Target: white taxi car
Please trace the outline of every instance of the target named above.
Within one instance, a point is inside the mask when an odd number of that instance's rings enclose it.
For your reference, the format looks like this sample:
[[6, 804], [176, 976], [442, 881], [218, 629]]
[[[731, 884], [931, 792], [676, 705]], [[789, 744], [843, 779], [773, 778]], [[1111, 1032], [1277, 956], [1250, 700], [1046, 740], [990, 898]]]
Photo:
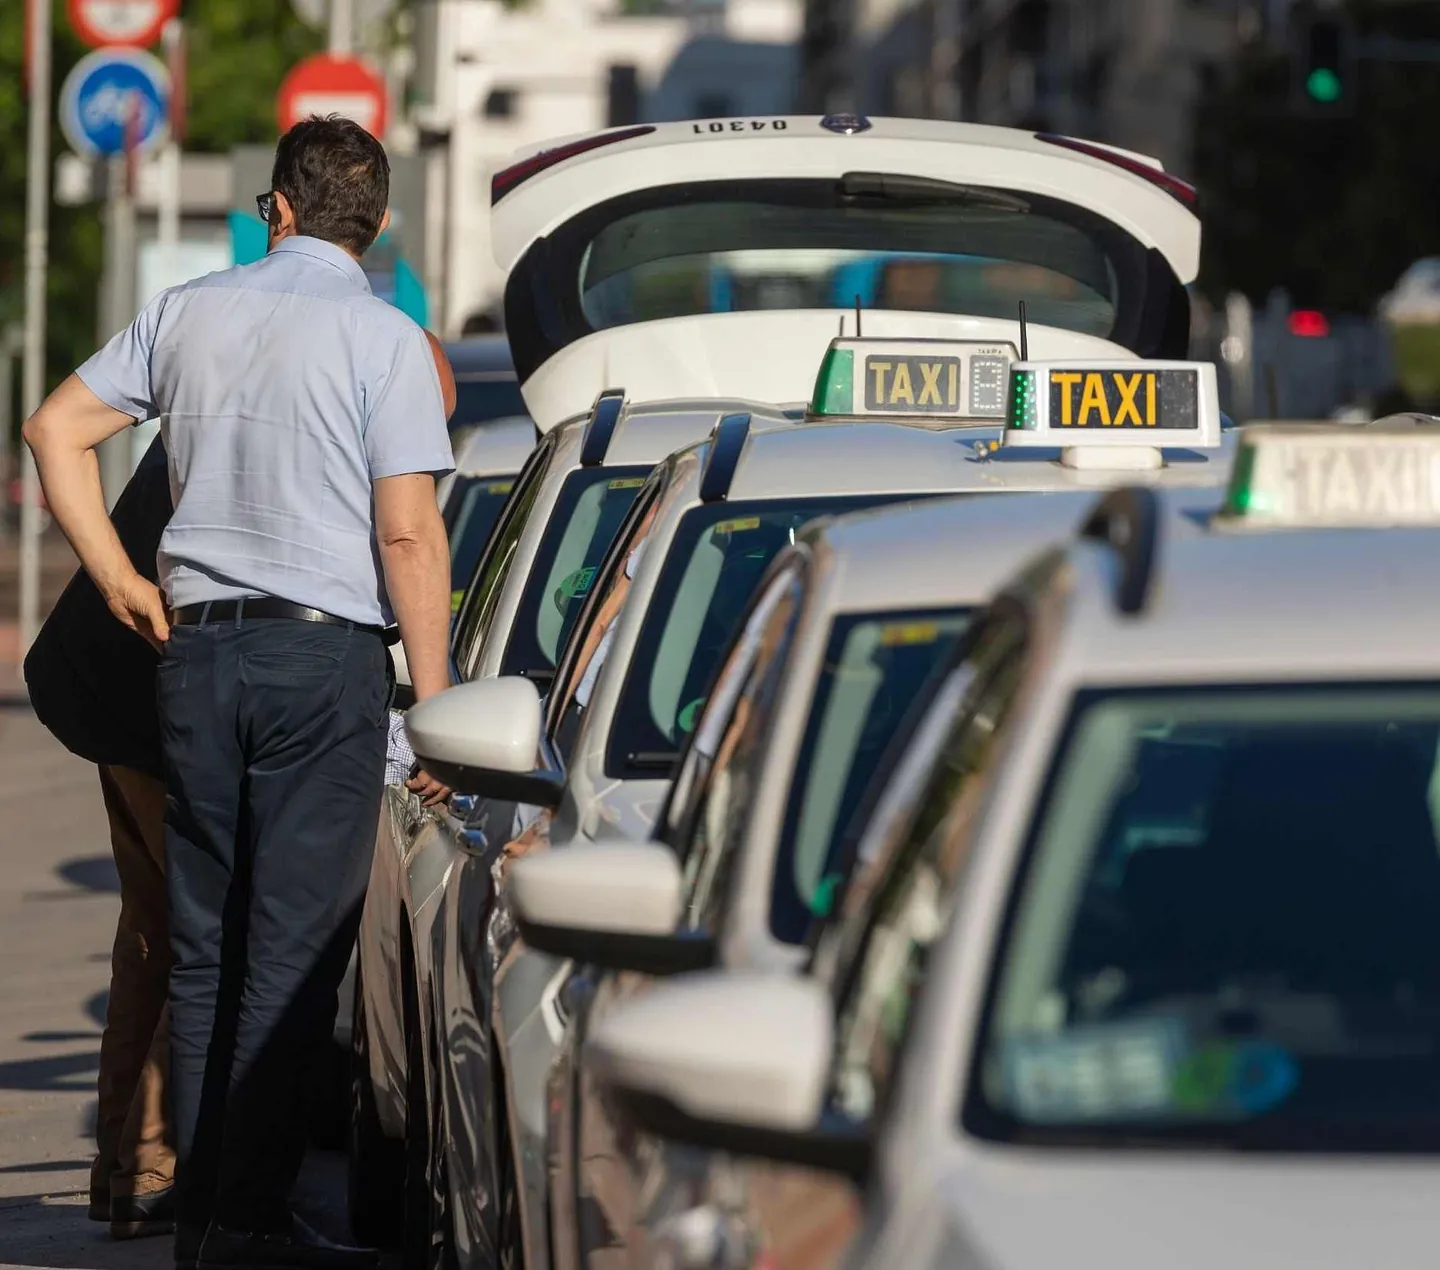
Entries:
[[[452, 774], [457, 788], [487, 794], [507, 818], [515, 801], [556, 806], [552, 845], [588, 844], [604, 834], [649, 835], [682, 740], [693, 728], [715, 667], [765, 566], [807, 519], [901, 496], [939, 493], [1071, 490], [1104, 481], [1144, 463], [1158, 484], [1219, 489], [1227, 470], [1211, 365], [1171, 363], [1015, 363], [1015, 372], [1044, 402], [1044, 409], [1017, 397], [1003, 448], [990, 430], [957, 429], [941, 372], [949, 366], [963, 387], [973, 381], [977, 357], [1000, 356], [1009, 369], [1014, 351], [963, 342], [862, 340], [837, 340], [822, 363], [809, 423], [756, 429], [745, 415], [727, 416], [707, 446], [679, 453], [661, 466], [632, 509], [575, 628], [544, 716], [535, 687], [514, 677], [466, 684], [415, 710], [408, 721], [412, 742], [429, 769]], [[496, 974], [496, 1057], [504, 1080], [527, 1251], [543, 1237], [546, 1185], [546, 1077], [561, 1029], [556, 1004], [573, 948], [566, 922], [534, 918], [524, 950], [514, 949]], [[475, 982], [485, 976], [471, 958], [490, 951], [482, 932], [489, 914], [458, 869], [445, 882], [440, 929], [451, 944], [432, 958], [437, 1013], [453, 1028], [474, 1032]], [[838, 400], [837, 380], [880, 364], [902, 366], [914, 361], [917, 381], [940, 377], [941, 393], [900, 425], [858, 399]], [[456, 1110], [442, 1135], [458, 1155], [470, 1157], [488, 1088], [446, 1075], [456, 1053], [472, 1064], [467, 1047], [434, 1045], [444, 1099], [474, 1100], [469, 1109]], [[1102, 403], [1123, 390], [1140, 395], [1141, 413], [1133, 423], [1095, 409], [1079, 414], [1063, 399], [1069, 375], [1089, 386]], [[614, 920], [623, 941], [627, 912], [586, 891], [540, 883], [537, 894], [572, 897], [588, 915], [582, 926]], [[687, 968], [700, 942], [670, 940], [676, 958], [643, 966], [662, 973]], [[585, 854], [557, 851], [554, 863]]]
[[[1262, 429], [1245, 438], [1223, 509], [1200, 520], [1155, 490], [1127, 489], [1104, 498], [1080, 538], [1040, 554], [973, 623], [948, 706], [948, 728], [882, 834], [868, 840], [809, 976], [712, 971], [671, 981], [615, 1011], [591, 1032], [587, 1056], [633, 1125], [665, 1137], [864, 1181], [863, 1222], [845, 1264], [875, 1270], [936, 1266], [1276, 1267], [1422, 1264], [1440, 1232], [1430, 1195], [1439, 1177], [1440, 813], [1440, 652], [1428, 634], [1440, 615], [1440, 428]], [[778, 1264], [753, 1243], [743, 1264]]]
[[[1022, 362], [1003, 445], [980, 444], [960, 488], [976, 492], [1051, 491], [1054, 496], [971, 500], [844, 518], [815, 533], [770, 580], [702, 713], [675, 780], [656, 844], [644, 844], [631, 821], [608, 826], [595, 846], [517, 861], [512, 886], [522, 932], [531, 949], [565, 953], [594, 968], [665, 973], [710, 956], [731, 967], [786, 971], [796, 965], [813, 911], [843, 877], [844, 835], [916, 692], [963, 620], [1030, 551], [1077, 523], [1087, 490], [1143, 470], [1155, 486], [1195, 490], [1194, 506], [1216, 506], [1229, 466], [1206, 450], [1154, 446], [1153, 441], [1220, 444], [1219, 417], [1206, 366], [1141, 363], [1083, 369]], [[571, 1019], [549, 1093], [555, 1257], [560, 1265], [586, 1264], [614, 1240], [641, 1245], [690, 1218], [687, 1192], [656, 1159], [619, 1148], [602, 1101], [573, 1066], [575, 1038], [637, 984], [633, 978], [605, 979], [578, 975], [559, 997]], [[836, 383], [921, 358], [921, 369], [946, 365], [944, 344], [898, 348], [888, 341], [837, 341], [818, 378], [816, 410], [834, 402]], [[1139, 402], [1137, 422], [1078, 407], [1088, 393], [1100, 405], [1122, 388]], [[920, 678], [888, 683], [879, 666]], [[651, 1197], [638, 1215], [634, 1197], [643, 1191]]]
[[[679, 401], [656, 407], [628, 404], [621, 390], [602, 392], [587, 415], [550, 430], [524, 461], [459, 602], [452, 632], [452, 674], [458, 681], [505, 671], [546, 684], [602, 555], [654, 464], [677, 446], [707, 435], [724, 407], [720, 403]], [[426, 811], [403, 787], [404, 772], [397, 772], [387, 787], [357, 947], [351, 1040], [353, 1093], [349, 1161], [351, 1222], [357, 1235], [380, 1245], [398, 1243], [406, 1208], [428, 1212], [426, 1196], [406, 1187], [406, 1136], [428, 1132], [428, 1120], [406, 1116], [412, 1097], [424, 1105], [422, 1060], [428, 1031], [429, 1001], [414, 992], [417, 962], [428, 963], [433, 902], [445, 875], [477, 826], [469, 823], [474, 800], [454, 799], [446, 810]], [[767, 417], [767, 408], [755, 405], [757, 417]]]

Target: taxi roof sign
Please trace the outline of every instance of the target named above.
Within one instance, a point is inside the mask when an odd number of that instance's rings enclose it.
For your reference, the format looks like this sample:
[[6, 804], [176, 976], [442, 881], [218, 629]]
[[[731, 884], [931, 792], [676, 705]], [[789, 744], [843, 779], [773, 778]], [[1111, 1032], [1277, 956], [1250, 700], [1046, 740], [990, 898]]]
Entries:
[[941, 428], [969, 424], [1002, 422], [1006, 415], [1008, 372], [1019, 356], [1014, 345], [1005, 341], [841, 337], [832, 340], [823, 359], [807, 418], [882, 418]]
[[1160, 467], [1162, 447], [1216, 448], [1222, 444], [1216, 373], [1213, 363], [1184, 361], [1075, 360], [1016, 362], [1011, 368], [1003, 446], [1062, 448], [1062, 460], [1071, 467]]
[[1268, 528], [1282, 527], [1313, 528], [1396, 527], [1440, 524], [1440, 424], [1417, 421], [1379, 423], [1356, 429], [1338, 425], [1299, 425], [1269, 424], [1243, 428], [1227, 495], [1215, 522], [1220, 526]]

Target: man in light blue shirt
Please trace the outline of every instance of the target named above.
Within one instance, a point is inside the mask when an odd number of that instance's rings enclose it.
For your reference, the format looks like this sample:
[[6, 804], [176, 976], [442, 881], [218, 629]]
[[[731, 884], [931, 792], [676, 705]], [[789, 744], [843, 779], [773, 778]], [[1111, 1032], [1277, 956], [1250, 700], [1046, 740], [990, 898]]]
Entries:
[[[177, 1158], [177, 1264], [183, 1267], [263, 1266], [366, 1270], [375, 1254], [328, 1244], [293, 1218], [286, 1201], [303, 1153], [305, 1073], [333, 1028], [336, 994], [358, 923], [383, 782], [390, 684], [385, 628], [397, 621], [418, 700], [448, 687], [449, 557], [433, 479], [452, 467], [440, 381], [424, 331], [372, 295], [358, 260], [388, 223], [388, 162], [379, 143], [356, 124], [335, 118], [305, 120], [280, 139], [270, 190], [257, 199], [271, 229], [266, 258], [168, 290], [62, 385], [25, 426], [51, 509], [118, 620], [163, 649], [157, 689], [169, 800], [165, 828], [171, 916], [172, 1077]], [[175, 511], [159, 546], [159, 590], [135, 572], [104, 511], [93, 448], [137, 419], [160, 417]], [[433, 802], [449, 791], [424, 777], [421, 791]]]

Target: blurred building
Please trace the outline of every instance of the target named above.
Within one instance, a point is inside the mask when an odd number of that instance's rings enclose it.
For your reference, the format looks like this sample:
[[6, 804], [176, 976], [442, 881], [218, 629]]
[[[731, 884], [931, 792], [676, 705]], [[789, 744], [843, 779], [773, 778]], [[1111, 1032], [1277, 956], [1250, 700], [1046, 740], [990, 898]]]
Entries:
[[1086, 136], [1158, 157], [1181, 176], [1192, 170], [1193, 116], [1203, 85], [1260, 25], [1262, 6], [1251, 0], [808, 0], [804, 40], [804, 96], [810, 108], [949, 117]]
[[449, 336], [499, 307], [504, 279], [492, 261], [489, 234], [490, 178], [519, 148], [608, 126], [681, 118], [780, 113], [794, 109], [803, 0], [652, 0], [622, 5], [619, 0], [535, 0], [513, 7], [496, 0], [435, 0], [417, 7], [412, 78], [418, 147], [429, 156], [428, 238], [444, 241], [425, 280], [436, 327]]

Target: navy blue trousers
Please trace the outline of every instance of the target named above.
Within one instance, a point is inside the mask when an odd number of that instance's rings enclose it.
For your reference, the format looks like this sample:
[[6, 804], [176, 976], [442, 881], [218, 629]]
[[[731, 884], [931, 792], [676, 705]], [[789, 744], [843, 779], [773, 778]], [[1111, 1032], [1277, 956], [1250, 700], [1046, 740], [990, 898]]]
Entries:
[[280, 1230], [289, 1226], [288, 1196], [303, 1157], [306, 1140], [305, 1102], [316, 1061], [333, 1032], [337, 994], [355, 938], [371, 860], [384, 775], [390, 683], [388, 655], [375, 634], [288, 619], [246, 620], [174, 628], [158, 673], [158, 700], [168, 792], [166, 842], [172, 948], [172, 1092], [177, 1155], [177, 1211], [181, 1240], [213, 1221], [232, 1230]]

